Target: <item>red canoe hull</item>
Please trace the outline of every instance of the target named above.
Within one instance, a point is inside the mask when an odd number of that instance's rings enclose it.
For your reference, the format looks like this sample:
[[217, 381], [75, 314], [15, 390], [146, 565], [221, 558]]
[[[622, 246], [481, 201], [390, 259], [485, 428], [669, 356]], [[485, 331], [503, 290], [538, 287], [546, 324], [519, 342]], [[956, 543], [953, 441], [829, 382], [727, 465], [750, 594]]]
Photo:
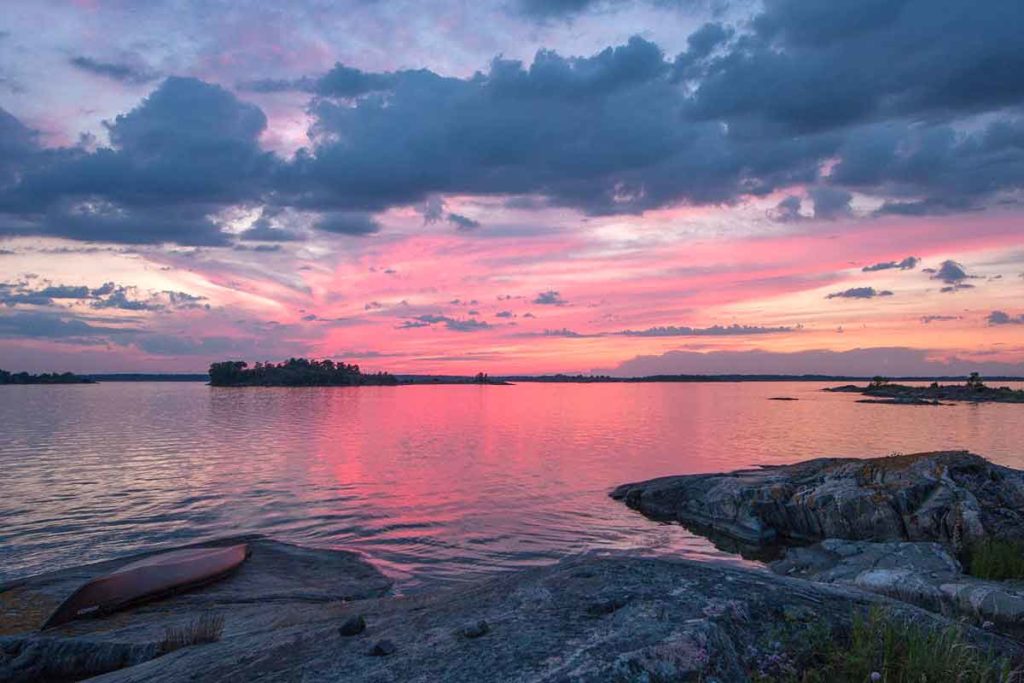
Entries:
[[155, 555], [127, 565], [105, 576], [92, 580], [81, 587], [59, 606], [44, 625], [43, 630], [60, 625], [77, 618], [107, 614], [125, 607], [205, 584], [223, 577], [241, 565], [249, 554], [247, 543], [224, 547], [183, 549]]

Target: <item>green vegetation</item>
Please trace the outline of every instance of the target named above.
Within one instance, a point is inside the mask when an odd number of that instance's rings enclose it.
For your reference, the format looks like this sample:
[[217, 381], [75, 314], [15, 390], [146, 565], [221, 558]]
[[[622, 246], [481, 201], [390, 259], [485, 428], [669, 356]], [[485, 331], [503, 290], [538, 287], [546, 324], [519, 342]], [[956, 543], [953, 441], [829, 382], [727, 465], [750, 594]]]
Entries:
[[185, 647], [216, 642], [220, 640], [223, 632], [224, 624], [223, 616], [207, 613], [201, 615], [185, 626], [166, 629], [164, 638], [159, 645], [160, 654], [166, 654]]
[[985, 539], [970, 546], [967, 550], [964, 564], [968, 573], [979, 578], [998, 580], [1013, 579], [1024, 579], [1024, 543], [1017, 541], [990, 539]]
[[0, 369], [0, 385], [9, 384], [16, 384], [20, 385], [31, 384], [70, 384], [93, 383], [91, 379], [79, 376], [69, 372], [59, 373], [44, 373], [35, 375], [24, 372], [13, 373]]
[[389, 373], [362, 374], [358, 366], [330, 360], [314, 360], [293, 358], [281, 363], [257, 363], [251, 369], [244, 361], [228, 361], [211, 364], [209, 371], [210, 384], [215, 386], [326, 386], [397, 385], [397, 379]]
[[763, 683], [862, 683], [873, 681], [884, 683], [1008, 683], [1020, 681], [1020, 671], [1013, 671], [1007, 659], [979, 649], [967, 642], [956, 625], [941, 630], [901, 619], [878, 608], [873, 608], [865, 614], [854, 615], [850, 633], [843, 638], [829, 633], [827, 627], [814, 627], [803, 633], [798, 642], [786, 643], [778, 653], [769, 655], [752, 673], [753, 680]]

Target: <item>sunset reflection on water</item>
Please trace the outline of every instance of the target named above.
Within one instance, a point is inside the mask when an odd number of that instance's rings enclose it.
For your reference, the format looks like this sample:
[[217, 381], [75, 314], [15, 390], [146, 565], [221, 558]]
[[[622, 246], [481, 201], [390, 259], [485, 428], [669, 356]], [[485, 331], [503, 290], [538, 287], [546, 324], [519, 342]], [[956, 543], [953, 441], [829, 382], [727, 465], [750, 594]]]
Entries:
[[[856, 395], [824, 393], [820, 383], [546, 384], [284, 389], [214, 389], [199, 383], [108, 383], [91, 386], [30, 386], [0, 388], [0, 466], [4, 474], [0, 518], [0, 580], [198, 539], [255, 531], [302, 544], [362, 550], [410, 591], [426, 583], [462, 581], [495, 571], [549, 562], [565, 555], [590, 550], [630, 549], [738, 562], [679, 526], [653, 523], [606, 497], [613, 485], [668, 474], [706, 472], [825, 456], [866, 456], [963, 447], [1005, 464], [1024, 468], [1024, 421], [1016, 404], [911, 407], [856, 404]], [[799, 401], [770, 401], [774, 396], [791, 396]]]

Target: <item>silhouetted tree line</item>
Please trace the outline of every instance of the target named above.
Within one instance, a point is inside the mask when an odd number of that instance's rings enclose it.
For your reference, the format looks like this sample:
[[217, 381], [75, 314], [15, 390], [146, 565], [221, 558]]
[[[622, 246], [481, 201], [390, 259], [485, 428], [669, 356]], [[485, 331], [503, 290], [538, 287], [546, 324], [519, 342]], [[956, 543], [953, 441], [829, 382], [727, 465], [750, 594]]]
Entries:
[[14, 373], [0, 369], [0, 385], [9, 384], [66, 384], [93, 383], [92, 379], [76, 375], [70, 372], [58, 373], [44, 373], [36, 375], [25, 372], [20, 372]]
[[302, 358], [292, 358], [279, 364], [258, 362], [251, 368], [245, 361], [226, 361], [211, 364], [209, 371], [210, 384], [214, 386], [350, 386], [373, 385], [394, 385], [398, 383], [393, 375], [383, 372], [371, 374], [363, 374], [357, 365], [329, 360], [313, 360]]

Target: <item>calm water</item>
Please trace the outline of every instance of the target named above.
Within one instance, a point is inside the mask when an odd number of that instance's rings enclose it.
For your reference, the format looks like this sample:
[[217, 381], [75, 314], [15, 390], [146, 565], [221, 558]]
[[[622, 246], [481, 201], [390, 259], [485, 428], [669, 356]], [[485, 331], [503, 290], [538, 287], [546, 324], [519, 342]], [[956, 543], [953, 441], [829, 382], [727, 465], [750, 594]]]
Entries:
[[[606, 497], [608, 489], [620, 483], [668, 474], [717, 471], [762, 463], [782, 463], [823, 455], [858, 456], [966, 447], [1001, 463], [1024, 468], [1024, 406], [968, 405], [949, 407], [907, 407], [856, 404], [856, 395], [822, 393], [822, 383], [756, 383], [373, 387], [324, 389], [216, 389], [197, 383], [108, 383], [99, 385], [0, 387], [0, 580], [138, 551], [227, 534], [258, 532], [303, 544], [361, 550], [399, 581], [400, 589], [473, 578], [483, 573], [542, 563], [590, 549], [636, 549], [711, 558], [728, 557], [678, 526], [652, 523]], [[769, 401], [771, 396], [794, 396], [797, 402]]]

